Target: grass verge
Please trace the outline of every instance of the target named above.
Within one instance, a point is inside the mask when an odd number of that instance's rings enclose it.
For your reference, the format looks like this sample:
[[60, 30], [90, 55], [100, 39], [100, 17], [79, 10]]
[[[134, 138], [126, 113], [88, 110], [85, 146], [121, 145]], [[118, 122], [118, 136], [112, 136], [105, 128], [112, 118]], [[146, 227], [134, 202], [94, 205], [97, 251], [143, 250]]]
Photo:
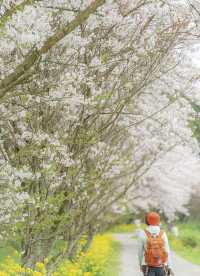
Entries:
[[112, 244], [113, 253], [112, 253], [110, 261], [108, 264], [108, 266], [106, 268], [104, 276], [119, 276], [120, 270], [120, 258], [121, 246], [119, 242], [115, 241], [113, 241]]
[[190, 222], [189, 223], [183, 224], [178, 224], [179, 231], [180, 233], [178, 237], [178, 238], [173, 237], [171, 234], [169, 234], [170, 244], [173, 250], [179, 255], [191, 262], [195, 264], [196, 264], [200, 265], [200, 223]]

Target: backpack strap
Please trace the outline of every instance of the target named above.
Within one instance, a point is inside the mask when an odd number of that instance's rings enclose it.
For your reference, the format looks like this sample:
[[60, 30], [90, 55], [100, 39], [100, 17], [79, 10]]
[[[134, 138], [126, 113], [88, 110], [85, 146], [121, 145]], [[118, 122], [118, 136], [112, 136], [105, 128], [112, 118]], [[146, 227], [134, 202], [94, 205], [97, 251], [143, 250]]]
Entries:
[[144, 231], [148, 239], [152, 239], [152, 236], [150, 232], [145, 229]]
[[164, 231], [162, 230], [160, 230], [158, 237], [161, 238], [162, 238], [163, 234], [164, 234]]
[[[152, 239], [153, 237], [151, 233], [145, 229], [144, 231], [147, 237], [147, 238]], [[162, 238], [162, 237], [164, 233], [163, 229], [162, 231], [161, 229], [159, 233], [157, 236], [158, 238]]]

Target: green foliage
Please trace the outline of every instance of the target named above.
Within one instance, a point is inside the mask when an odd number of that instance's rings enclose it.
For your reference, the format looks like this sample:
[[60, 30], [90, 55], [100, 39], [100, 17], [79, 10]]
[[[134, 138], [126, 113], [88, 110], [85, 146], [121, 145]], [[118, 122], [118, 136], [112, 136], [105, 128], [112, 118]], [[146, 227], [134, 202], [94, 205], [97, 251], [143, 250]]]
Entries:
[[198, 118], [194, 119], [189, 121], [189, 125], [193, 133], [193, 135], [197, 140], [200, 144], [200, 119]]
[[200, 110], [200, 105], [197, 104], [193, 102], [192, 101], [191, 105], [193, 109], [196, 113], [196, 114], [195, 118], [194, 118], [190, 120], [189, 121], [189, 126], [191, 129], [195, 138], [196, 138], [199, 143], [200, 143], [200, 116], [199, 118]]
[[192, 101], [191, 105], [194, 111], [198, 113], [200, 112], [200, 105], [197, 104], [193, 102]]
[[182, 239], [181, 239], [184, 246], [194, 248], [195, 246], [196, 248], [198, 244], [195, 238], [196, 237], [190, 236], [186, 236], [184, 237], [183, 235]]

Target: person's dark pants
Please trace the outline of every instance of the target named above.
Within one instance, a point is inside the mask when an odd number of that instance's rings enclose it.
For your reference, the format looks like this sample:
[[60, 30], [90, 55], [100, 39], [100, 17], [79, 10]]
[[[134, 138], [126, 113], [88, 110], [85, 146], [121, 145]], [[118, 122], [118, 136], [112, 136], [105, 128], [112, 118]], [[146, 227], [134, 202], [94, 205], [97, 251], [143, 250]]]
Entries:
[[163, 268], [161, 267], [150, 267], [148, 268], [148, 272], [147, 276], [166, 276], [166, 274]]

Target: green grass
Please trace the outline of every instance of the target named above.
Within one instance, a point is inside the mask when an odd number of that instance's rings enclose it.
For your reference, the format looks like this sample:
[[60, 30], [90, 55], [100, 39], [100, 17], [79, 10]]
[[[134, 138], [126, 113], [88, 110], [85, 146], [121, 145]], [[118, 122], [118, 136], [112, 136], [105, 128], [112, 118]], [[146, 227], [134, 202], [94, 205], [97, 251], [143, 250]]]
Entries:
[[135, 232], [136, 228], [134, 224], [119, 224], [121, 225], [112, 226], [114, 227], [110, 228], [108, 232], [115, 233], [126, 233]]
[[118, 276], [120, 271], [120, 258], [121, 246], [119, 242], [115, 241], [114, 240], [112, 244], [113, 250], [112, 255], [107, 267], [106, 268], [105, 274], [102, 276]]
[[[18, 254], [19, 250], [18, 251], [14, 248], [17, 247], [11, 244], [13, 243], [1, 243], [0, 246], [0, 264], [3, 263], [8, 256], [12, 257], [12, 260], [13, 258], [15, 262], [20, 263], [21, 263], [19, 253]], [[55, 242], [51, 251], [50, 254], [51, 257], [59, 253], [59, 249], [60, 251], [64, 246], [64, 245], [63, 241], [55, 241]]]
[[0, 246], [0, 263], [3, 263], [5, 261], [6, 257], [10, 256], [17, 262], [19, 262], [19, 256], [16, 250], [11, 246], [7, 244], [3, 243], [1, 243]]
[[173, 237], [170, 233], [169, 235], [170, 243], [173, 250], [178, 254], [184, 258], [195, 264], [199, 264], [200, 266], [200, 223], [190, 222], [186, 224], [179, 224], [177, 225], [179, 229], [180, 234], [178, 238]]

